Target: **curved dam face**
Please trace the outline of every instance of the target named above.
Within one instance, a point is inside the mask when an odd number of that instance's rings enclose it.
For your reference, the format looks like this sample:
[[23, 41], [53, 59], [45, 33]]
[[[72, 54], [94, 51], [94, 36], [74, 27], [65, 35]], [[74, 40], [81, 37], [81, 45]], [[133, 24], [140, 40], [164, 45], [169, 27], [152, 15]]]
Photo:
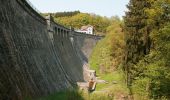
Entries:
[[24, 0], [0, 0], [0, 76], [0, 100], [18, 100], [22, 99], [26, 97], [36, 97], [45, 95], [59, 91], [76, 87], [76, 82], [81, 82], [85, 81], [83, 74], [83, 65], [88, 62], [89, 57], [93, 48], [96, 44], [102, 37], [93, 35], [89, 35], [75, 32], [75, 31], [64, 27], [54, 22], [52, 18], [49, 15], [46, 19], [41, 16]]

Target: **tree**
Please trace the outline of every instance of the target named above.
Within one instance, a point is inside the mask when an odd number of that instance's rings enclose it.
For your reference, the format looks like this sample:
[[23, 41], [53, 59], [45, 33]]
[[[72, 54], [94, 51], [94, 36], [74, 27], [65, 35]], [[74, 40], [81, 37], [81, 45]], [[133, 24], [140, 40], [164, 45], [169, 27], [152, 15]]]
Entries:
[[[127, 65], [126, 69], [128, 78], [129, 81], [130, 79], [129, 85], [132, 85], [132, 91], [141, 96], [143, 96], [142, 99], [150, 99], [150, 98], [162, 100], [162, 97], [167, 98], [169, 97], [170, 89], [170, 69], [169, 71], [170, 61], [169, 63], [170, 55], [169, 53], [170, 49], [170, 33], [169, 35], [170, 29], [169, 31], [170, 26], [169, 21], [170, 23], [170, 0], [145, 0], [141, 1], [135, 0], [131, 0], [129, 6], [128, 5], [129, 11], [126, 13], [125, 20], [126, 45], [127, 49], [125, 60]], [[140, 49], [135, 49], [141, 46], [144, 46]], [[146, 5], [142, 7], [143, 3], [144, 4]], [[142, 4], [140, 5], [136, 6], [138, 5], [136, 4]], [[136, 58], [136, 55], [138, 59], [134, 59]], [[141, 40], [141, 45], [140, 43]]]
[[127, 84], [130, 85], [131, 85], [133, 77], [133, 69], [134, 71], [133, 65], [137, 63], [143, 56], [149, 53], [150, 49], [150, 41], [149, 36], [150, 28], [147, 24], [147, 21], [148, 17], [145, 13], [145, 9], [150, 7], [152, 5], [146, 1], [148, 0], [130, 0], [129, 6], [128, 4], [127, 7], [129, 10], [130, 11], [126, 12], [126, 16], [124, 18], [125, 24], [124, 28], [125, 30], [126, 46], [125, 59], [125, 63], [126, 65], [125, 70], [127, 74]]

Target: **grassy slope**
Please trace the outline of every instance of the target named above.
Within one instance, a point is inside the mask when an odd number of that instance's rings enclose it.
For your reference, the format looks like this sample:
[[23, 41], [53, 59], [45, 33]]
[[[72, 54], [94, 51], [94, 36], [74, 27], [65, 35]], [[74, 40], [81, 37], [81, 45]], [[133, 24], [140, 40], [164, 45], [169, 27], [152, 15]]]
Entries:
[[[118, 49], [119, 52], [121, 48], [117, 47], [116, 48], [113, 54], [113, 49], [116, 47], [112, 47], [116, 44], [121, 42], [115, 42], [115, 44], [113, 42], [114, 41], [120, 41], [121, 38], [115, 38], [120, 33], [112, 32], [108, 34], [103, 40], [98, 43], [94, 50], [90, 59], [90, 61], [91, 69], [92, 69], [96, 70], [97, 76], [100, 77], [101, 80], [104, 80], [108, 82], [108, 84], [97, 84], [96, 89], [96, 91], [100, 91], [98, 92], [94, 92], [91, 97], [93, 97], [93, 95], [95, 95], [97, 96], [102, 94], [102, 97], [108, 97], [109, 94], [112, 97], [105, 99], [107, 100], [111, 100], [115, 98], [119, 98], [121, 95], [126, 96], [128, 96], [128, 92], [129, 92], [126, 86], [124, 76], [124, 72], [122, 71], [121, 64], [117, 65], [116, 66], [115, 62], [114, 62], [116, 58], [113, 57], [118, 57], [117, 54], [116, 55]], [[116, 82], [116, 84], [112, 83], [115, 82]]]

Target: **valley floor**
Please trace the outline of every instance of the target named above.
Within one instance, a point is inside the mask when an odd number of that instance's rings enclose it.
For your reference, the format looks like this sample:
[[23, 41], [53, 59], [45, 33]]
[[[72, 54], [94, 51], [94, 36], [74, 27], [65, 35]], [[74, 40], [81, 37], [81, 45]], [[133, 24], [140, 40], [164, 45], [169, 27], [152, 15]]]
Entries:
[[[40, 97], [40, 98], [34, 100], [129, 100], [129, 92], [124, 81], [124, 76], [123, 71], [115, 71], [112, 73], [105, 74], [99, 75], [98, 74], [98, 78], [107, 81], [104, 83], [98, 83], [96, 86], [96, 87], [95, 91], [91, 92], [89, 92], [86, 90], [82, 90], [68, 91], [57, 93], [52, 94], [44, 97]], [[28, 100], [32, 100], [30, 99], [25, 99]]]

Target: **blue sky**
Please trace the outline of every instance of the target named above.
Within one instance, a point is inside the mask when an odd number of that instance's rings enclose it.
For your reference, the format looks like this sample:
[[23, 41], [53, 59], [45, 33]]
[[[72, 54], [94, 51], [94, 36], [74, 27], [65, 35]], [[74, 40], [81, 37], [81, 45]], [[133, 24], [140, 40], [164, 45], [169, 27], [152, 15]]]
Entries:
[[120, 17], [125, 14], [123, 12], [127, 10], [125, 5], [128, 4], [129, 0], [28, 0], [41, 12], [56, 12], [71, 11], [80, 10], [78, 11], [89, 13], [94, 13], [103, 16], [111, 17], [112, 16], [118, 15]]

